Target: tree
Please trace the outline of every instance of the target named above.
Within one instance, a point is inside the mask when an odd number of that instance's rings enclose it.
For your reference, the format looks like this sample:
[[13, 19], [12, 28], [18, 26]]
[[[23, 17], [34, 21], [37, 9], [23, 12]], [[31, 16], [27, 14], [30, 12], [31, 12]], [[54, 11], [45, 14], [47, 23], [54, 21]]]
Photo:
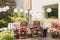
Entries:
[[[2, 12], [0, 12], [0, 20], [2, 20], [3, 19], [4, 21], [7, 21], [7, 23], [11, 22], [11, 19], [9, 18], [9, 16], [13, 16], [13, 11], [16, 6], [16, 3], [15, 0], [0, 0], [0, 8], [6, 7], [5, 6], [9, 6], [11, 8], [5, 12], [2, 11]], [[6, 24], [6, 23], [3, 24], [2, 22], [0, 24], [1, 24], [0, 26], [2, 28], [2, 27], [8, 26], [6, 25], [4, 26], [4, 24]], [[2, 26], [1, 26], [2, 25]]]
[[22, 11], [20, 14], [20, 18], [24, 18], [24, 13]]

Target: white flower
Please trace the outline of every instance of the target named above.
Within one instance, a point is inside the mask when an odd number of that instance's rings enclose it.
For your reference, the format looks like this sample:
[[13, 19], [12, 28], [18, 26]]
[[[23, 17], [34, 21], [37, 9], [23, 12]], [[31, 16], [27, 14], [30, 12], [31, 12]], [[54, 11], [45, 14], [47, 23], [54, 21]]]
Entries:
[[6, 7], [2, 8], [3, 13], [4, 12], [8, 11], [7, 10]]
[[5, 7], [7, 11], [8, 10], [11, 8], [8, 6]]
[[41, 24], [41, 27], [44, 29], [46, 29], [50, 27], [50, 24], [46, 23]]
[[0, 12], [2, 12], [2, 8], [0, 8]]
[[48, 7], [47, 12], [51, 12], [52, 10], [53, 9], [49, 8]]
[[15, 7], [14, 12], [18, 12], [18, 11]]

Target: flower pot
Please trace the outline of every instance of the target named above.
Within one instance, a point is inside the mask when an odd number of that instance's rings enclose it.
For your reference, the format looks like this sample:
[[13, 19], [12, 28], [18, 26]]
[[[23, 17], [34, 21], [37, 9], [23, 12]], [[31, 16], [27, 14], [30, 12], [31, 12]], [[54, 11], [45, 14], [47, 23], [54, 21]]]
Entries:
[[43, 29], [42, 32], [42, 37], [46, 37], [47, 35], [47, 29]]

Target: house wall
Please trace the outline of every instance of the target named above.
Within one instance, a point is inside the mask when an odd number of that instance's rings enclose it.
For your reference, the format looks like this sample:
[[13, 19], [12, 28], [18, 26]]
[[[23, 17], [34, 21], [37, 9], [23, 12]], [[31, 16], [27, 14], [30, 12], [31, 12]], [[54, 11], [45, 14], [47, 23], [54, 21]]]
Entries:
[[43, 7], [44, 6], [54, 4], [56, 4], [60, 1], [58, 0], [32, 0], [32, 7], [31, 11], [32, 9], [32, 14], [33, 18], [42, 19], [40, 18], [45, 18], [45, 11]]
[[58, 18], [60, 24], [60, 1], [58, 4]]
[[[59, 4], [59, 2], [60, 0], [31, 0], [32, 2], [31, 3], [32, 6], [31, 6], [32, 7], [31, 10], [32, 12], [31, 13], [33, 17], [32, 17], [32, 19], [38, 19], [39, 20], [39, 19], [45, 18], [45, 16], [46, 14], [45, 14], [45, 8], [42, 6], [51, 5], [51, 4]], [[17, 7], [19, 9], [21, 8], [23, 9], [23, 6], [24, 4], [23, 4], [23, 0], [16, 0], [16, 3], [17, 3]], [[58, 19], [60, 19], [60, 17], [58, 16]], [[59, 12], [58, 15], [59, 15]], [[59, 8], [60, 8], [60, 7]], [[60, 10], [60, 9], [59, 9]]]

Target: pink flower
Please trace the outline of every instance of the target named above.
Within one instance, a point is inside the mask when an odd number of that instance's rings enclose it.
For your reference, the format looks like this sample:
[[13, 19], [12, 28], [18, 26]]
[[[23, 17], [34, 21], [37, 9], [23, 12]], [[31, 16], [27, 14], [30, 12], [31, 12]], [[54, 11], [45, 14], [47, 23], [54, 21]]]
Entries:
[[57, 30], [56, 28], [56, 32], [59, 32], [58, 28]]
[[57, 27], [58, 27], [58, 24], [56, 23], [52, 23], [52, 26]]
[[60, 27], [60, 23], [56, 26]]
[[59, 29], [56, 29], [55, 32], [58, 33], [59, 33]]

